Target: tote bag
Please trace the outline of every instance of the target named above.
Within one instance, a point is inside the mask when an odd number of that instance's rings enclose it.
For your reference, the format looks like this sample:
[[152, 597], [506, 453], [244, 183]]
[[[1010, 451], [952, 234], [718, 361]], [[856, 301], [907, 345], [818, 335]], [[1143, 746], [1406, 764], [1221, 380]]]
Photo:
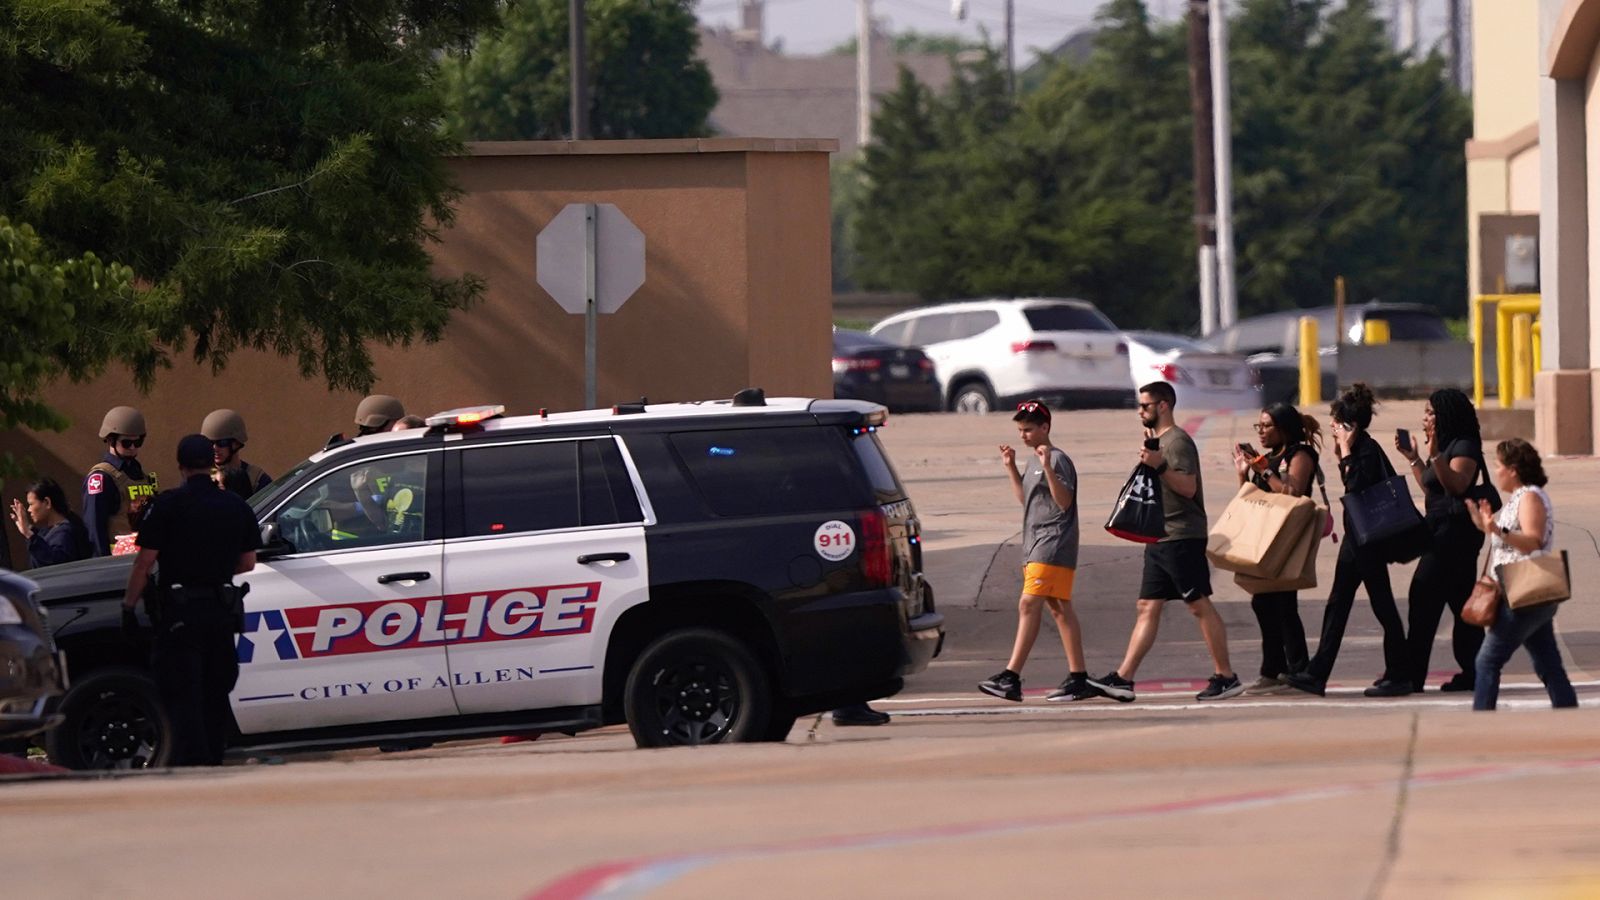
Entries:
[[1164, 503], [1161, 482], [1154, 469], [1141, 463], [1135, 468], [1119, 493], [1111, 514], [1104, 527], [1115, 536], [1138, 543], [1155, 543], [1166, 537]]

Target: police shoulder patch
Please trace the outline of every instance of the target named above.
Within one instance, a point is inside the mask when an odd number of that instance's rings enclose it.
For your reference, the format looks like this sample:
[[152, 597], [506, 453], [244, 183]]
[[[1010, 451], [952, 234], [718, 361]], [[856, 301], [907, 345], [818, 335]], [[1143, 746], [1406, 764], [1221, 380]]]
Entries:
[[92, 472], [89, 476], [86, 483], [86, 492], [91, 495], [97, 495], [103, 492], [105, 487], [105, 477], [103, 473], [99, 472]]

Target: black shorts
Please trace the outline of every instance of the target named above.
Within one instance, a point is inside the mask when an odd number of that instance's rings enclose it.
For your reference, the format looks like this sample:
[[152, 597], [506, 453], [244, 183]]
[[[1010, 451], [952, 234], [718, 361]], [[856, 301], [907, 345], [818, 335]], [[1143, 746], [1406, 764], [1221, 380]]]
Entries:
[[1206, 539], [1182, 539], [1148, 544], [1144, 550], [1144, 567], [1139, 599], [1150, 599], [1195, 601], [1211, 596], [1210, 571], [1205, 552], [1207, 544]]

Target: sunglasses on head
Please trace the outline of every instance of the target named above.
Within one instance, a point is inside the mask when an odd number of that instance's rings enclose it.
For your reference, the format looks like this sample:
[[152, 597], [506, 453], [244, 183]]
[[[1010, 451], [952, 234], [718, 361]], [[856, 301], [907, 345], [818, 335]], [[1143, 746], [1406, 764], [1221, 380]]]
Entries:
[[1042, 402], [1029, 400], [1018, 403], [1017, 410], [1021, 412], [1038, 413], [1049, 419], [1050, 411]]
[[136, 449], [142, 447], [144, 441], [144, 437], [131, 438], [119, 437], [117, 440], [118, 445], [125, 449]]

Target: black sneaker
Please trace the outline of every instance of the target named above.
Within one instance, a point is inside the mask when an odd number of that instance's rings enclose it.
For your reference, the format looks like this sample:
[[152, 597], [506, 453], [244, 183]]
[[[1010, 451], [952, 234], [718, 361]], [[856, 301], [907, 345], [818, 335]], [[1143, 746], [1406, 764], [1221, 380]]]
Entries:
[[1208, 681], [1208, 686], [1197, 694], [1196, 700], [1204, 701], [1228, 699], [1243, 693], [1245, 688], [1236, 675], [1213, 674]]
[[1326, 685], [1307, 673], [1291, 673], [1284, 676], [1284, 682], [1293, 689], [1320, 697], [1325, 696]]
[[1460, 672], [1453, 676], [1439, 687], [1442, 692], [1473, 692], [1475, 688], [1475, 677], [1464, 672]]
[[1120, 702], [1131, 702], [1135, 700], [1134, 682], [1122, 678], [1118, 672], [1114, 671], [1105, 676], [1098, 678], [1086, 678], [1087, 684], [1105, 696]]
[[987, 694], [1003, 699], [1015, 702], [1022, 702], [1022, 681], [1019, 675], [1008, 670], [1003, 671], [978, 684], [979, 690]]
[[1389, 680], [1382, 680], [1363, 691], [1364, 696], [1371, 698], [1381, 698], [1407, 696], [1413, 692], [1411, 683]]
[[1046, 695], [1044, 699], [1051, 702], [1071, 702], [1099, 698], [1104, 694], [1092, 687], [1085, 676], [1069, 676], [1059, 687]]

